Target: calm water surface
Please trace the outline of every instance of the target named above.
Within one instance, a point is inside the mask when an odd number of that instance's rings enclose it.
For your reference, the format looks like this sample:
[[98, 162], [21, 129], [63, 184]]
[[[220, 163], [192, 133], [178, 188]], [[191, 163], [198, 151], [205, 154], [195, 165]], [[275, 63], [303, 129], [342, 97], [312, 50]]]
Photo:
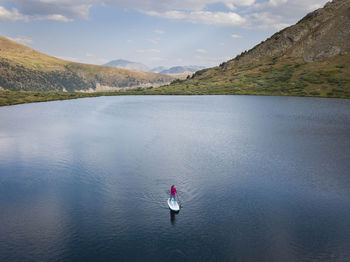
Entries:
[[[170, 261], [273, 261], [350, 261], [350, 100], [276, 97], [234, 96], [130, 96], [126, 97], [108, 97], [0, 107], [0, 261]], [[177, 186], [182, 207], [179, 215], [171, 214], [166, 203], [171, 183]]]

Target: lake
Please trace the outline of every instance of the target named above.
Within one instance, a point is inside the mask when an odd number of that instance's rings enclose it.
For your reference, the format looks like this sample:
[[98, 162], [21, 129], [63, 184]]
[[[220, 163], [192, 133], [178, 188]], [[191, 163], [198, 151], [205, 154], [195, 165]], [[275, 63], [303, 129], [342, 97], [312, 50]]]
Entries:
[[[250, 261], [350, 261], [350, 100], [284, 97], [233, 96], [118, 96], [20, 105], [0, 108], [0, 261]], [[182, 208], [178, 214], [170, 213], [166, 203], [172, 183], [177, 187]]]

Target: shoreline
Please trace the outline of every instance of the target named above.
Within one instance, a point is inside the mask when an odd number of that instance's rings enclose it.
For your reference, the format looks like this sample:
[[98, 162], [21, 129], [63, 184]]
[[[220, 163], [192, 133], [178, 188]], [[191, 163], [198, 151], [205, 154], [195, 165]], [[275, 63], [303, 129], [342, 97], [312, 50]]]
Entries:
[[139, 95], [183, 95], [187, 96], [198, 95], [245, 95], [268, 96], [302, 97], [325, 98], [329, 98], [350, 99], [350, 97], [346, 96], [337, 96], [307, 95], [296, 95], [279, 92], [234, 92], [230, 91], [226, 92], [195, 92], [191, 91], [187, 92], [172, 91], [159, 89], [155, 89], [133, 90], [110, 92], [99, 92], [91, 93], [71, 92], [67, 92], [59, 91], [61, 92], [51, 91], [16, 91], [0, 90], [0, 106], [8, 106], [22, 104], [55, 101], [76, 99], [83, 98], [89, 98], [107, 96]]

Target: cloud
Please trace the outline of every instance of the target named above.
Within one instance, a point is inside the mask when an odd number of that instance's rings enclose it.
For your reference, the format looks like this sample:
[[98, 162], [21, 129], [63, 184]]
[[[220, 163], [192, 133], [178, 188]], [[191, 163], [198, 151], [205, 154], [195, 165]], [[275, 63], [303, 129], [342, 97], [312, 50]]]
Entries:
[[[161, 0], [163, 1], [155, 0], [73, 0], [11, 0], [19, 8], [12, 11], [17, 12], [17, 21], [25, 17], [34, 18], [41, 20], [45, 19], [68, 22], [78, 18], [88, 18], [91, 7], [97, 5], [114, 6], [136, 10], [145, 14], [171, 19], [182, 19], [189, 22], [198, 23], [224, 25], [234, 25], [242, 23], [244, 20], [238, 14], [231, 12], [217, 12], [203, 11], [207, 6], [214, 3], [222, 3], [232, 10], [239, 6], [249, 6], [255, 3], [255, 0]], [[165, 31], [157, 29], [154, 32], [162, 35]], [[5, 15], [13, 20], [16, 16]]]
[[13, 10], [8, 10], [5, 8], [1, 6], [0, 7], [0, 20], [3, 21], [15, 21], [22, 20], [27, 21], [28, 19], [28, 17], [24, 15], [23, 15], [15, 8], [11, 9]]
[[94, 57], [94, 54], [88, 53], [86, 53], [86, 57]]
[[164, 12], [150, 11], [145, 13], [149, 15], [162, 18], [177, 20], [181, 20], [201, 24], [206, 24], [226, 26], [236, 26], [241, 25], [245, 23], [245, 19], [239, 15], [235, 13], [231, 12], [221, 12], [199, 11], [190, 12], [176, 11], [170, 11]]
[[60, 15], [68, 19], [83, 18], [88, 18], [89, 14], [89, 9], [95, 4], [101, 3], [104, 1], [88, 0], [35, 0], [12, 0], [18, 7], [21, 12], [22, 13], [29, 16], [34, 17], [40, 16], [47, 17], [54, 15]]
[[268, 5], [273, 6], [278, 6], [282, 4], [284, 4], [288, 2], [288, 0], [269, 0]]
[[291, 1], [285, 0], [270, 0], [262, 3], [258, 3], [251, 7], [250, 12], [246, 17], [250, 23], [247, 27], [255, 27], [261, 29], [267, 29], [280, 30], [290, 25], [295, 23], [308, 13], [323, 6], [328, 0], [295, 0]]
[[[251, 0], [146, 0], [11, 0], [15, 8], [8, 10], [0, 5], [0, 20], [9, 21], [16, 21], [21, 20], [25, 21], [36, 20], [52, 20], [62, 22], [69, 22], [79, 18], [87, 19], [91, 8], [98, 5], [106, 7], [111, 6], [130, 9], [147, 15], [166, 19], [182, 21], [198, 24], [206, 24], [220, 26], [238, 26], [248, 28], [273, 29], [280, 29], [289, 24], [293, 24], [309, 12], [323, 6], [328, 0], [265, 0], [263, 1]], [[211, 5], [220, 3], [227, 7], [228, 11], [223, 11], [219, 12], [211, 9]], [[163, 30], [157, 29], [152, 32], [158, 34], [164, 34]]]
[[12, 10], [8, 10], [1, 6], [0, 7], [0, 20], [7, 21], [17, 21], [21, 20], [27, 22], [31, 20], [50, 20], [64, 22], [70, 22], [74, 20], [69, 18], [68, 18], [63, 15], [59, 14], [38, 15], [25, 15], [21, 13], [18, 9], [14, 8]]
[[50, 20], [64, 22], [72, 22], [73, 20], [74, 19], [70, 19], [62, 15], [58, 14], [51, 14], [53, 15], [42, 16], [35, 19], [36, 20]]
[[226, 7], [232, 11], [236, 9], [236, 7], [231, 3], [226, 3], [226, 5], [225, 3]]
[[232, 34], [231, 37], [236, 39], [241, 38], [243, 37], [237, 34]]

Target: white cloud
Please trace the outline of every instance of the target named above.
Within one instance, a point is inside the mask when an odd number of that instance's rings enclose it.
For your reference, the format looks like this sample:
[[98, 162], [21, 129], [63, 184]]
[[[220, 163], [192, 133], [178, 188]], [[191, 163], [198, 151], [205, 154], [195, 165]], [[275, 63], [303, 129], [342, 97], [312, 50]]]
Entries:
[[282, 4], [284, 4], [288, 2], [288, 0], [269, 0], [268, 4], [271, 6], [278, 6]]
[[45, 17], [46, 16], [56, 15], [60, 15], [68, 19], [83, 18], [87, 18], [89, 15], [89, 10], [93, 4], [98, 4], [104, 1], [92, 0], [73, 0], [75, 1], [69, 0], [13, 0], [11, 1], [18, 5], [20, 11], [24, 14], [32, 17], [41, 16]]
[[94, 54], [88, 53], [86, 53], [86, 57], [94, 57]]
[[231, 3], [226, 3], [226, 7], [232, 11], [236, 9], [236, 7]]
[[[235, 25], [243, 22], [243, 19], [238, 14], [231, 12], [217, 12], [203, 11], [209, 4], [218, 3], [222, 3], [232, 10], [239, 6], [249, 6], [255, 3], [255, 0], [161, 0], [163, 1], [155, 0], [73, 0], [12, 0], [18, 7], [20, 11], [18, 14], [30, 17], [37, 17], [37, 19], [46, 19], [67, 22], [77, 18], [88, 18], [90, 8], [95, 5], [101, 5], [105, 6], [112, 5], [137, 10], [149, 15], [173, 19], [183, 19], [190, 22], [197, 23], [225, 25]], [[153, 31], [158, 34], [164, 34], [163, 30], [158, 29]], [[14, 17], [8, 14], [7, 17]]]
[[295, 23], [308, 13], [323, 6], [328, 0], [295, 0], [291, 1], [285, 0], [269, 0], [268, 2], [260, 3], [255, 4], [251, 9], [251, 13], [246, 16], [247, 20], [251, 22], [247, 27], [256, 27], [262, 29], [267, 29], [280, 30], [290, 25]]
[[40, 20], [50, 20], [64, 22], [72, 22], [73, 20], [74, 19], [70, 19], [62, 15], [58, 14], [51, 14], [53, 15], [42, 16], [35, 19]]
[[236, 39], [241, 38], [243, 37], [237, 34], [232, 34], [231, 37]]
[[51, 20], [63, 22], [69, 22], [74, 20], [69, 18], [68, 18], [63, 15], [59, 14], [38, 15], [25, 15], [21, 13], [18, 9], [14, 8], [12, 10], [8, 10], [1, 6], [0, 7], [0, 20], [7, 21], [17, 21], [22, 20], [22, 21], [39, 20]]
[[[272, 29], [276, 30], [282, 28], [286, 25], [294, 23], [309, 12], [323, 6], [329, 0], [265, 0], [262, 2], [254, 0], [146, 0], [10, 0], [15, 4], [15, 8], [8, 10], [0, 5], [0, 20], [11, 21], [15, 21], [22, 20], [26, 21], [33, 20], [52, 20], [62, 22], [69, 22], [78, 18], [88, 18], [91, 7], [99, 5], [106, 7], [114, 6], [138, 11], [148, 15], [167, 19], [183, 21], [199, 24], [207, 24], [221, 26], [238, 26], [254, 28]], [[220, 3], [226, 6], [230, 10], [226, 12], [219, 12], [210, 10], [210, 4]], [[165, 32], [160, 29], [152, 31], [157, 34], [161, 34]]]
[[28, 19], [28, 17], [22, 14], [15, 8], [11, 9], [13, 10], [8, 10], [5, 8], [1, 6], [0, 7], [0, 20], [5, 21], [15, 21], [22, 20], [27, 21]]
[[176, 20], [181, 20], [191, 22], [193, 23], [208, 24], [226, 26], [236, 26], [241, 25], [245, 23], [245, 19], [236, 13], [230, 12], [221, 12], [199, 11], [190, 12], [176, 11], [170, 11], [164, 12], [150, 11], [145, 13], [152, 16]]
[[18, 36], [20, 37], [11, 38], [13, 37], [6, 37], [18, 43], [25, 44], [32, 44], [33, 42], [33, 40], [31, 38], [23, 36]]

